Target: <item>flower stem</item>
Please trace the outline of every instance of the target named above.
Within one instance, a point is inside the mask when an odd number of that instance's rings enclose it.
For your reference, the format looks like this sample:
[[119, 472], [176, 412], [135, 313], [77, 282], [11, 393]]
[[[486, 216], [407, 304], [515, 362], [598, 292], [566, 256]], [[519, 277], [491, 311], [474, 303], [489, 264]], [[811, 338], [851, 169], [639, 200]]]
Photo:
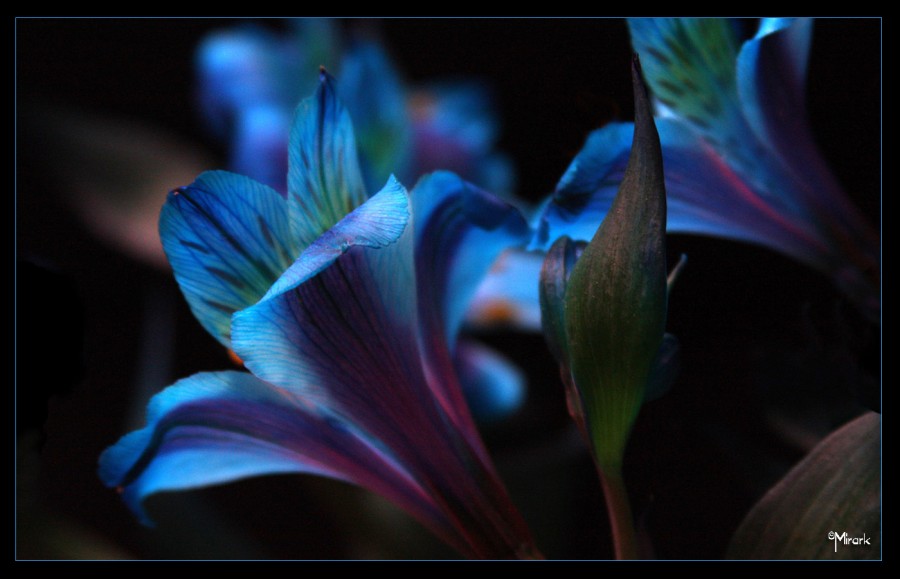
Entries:
[[611, 526], [616, 559], [622, 560], [627, 559], [637, 559], [637, 547], [635, 529], [629, 500], [620, 467], [602, 470], [598, 469], [600, 476]]

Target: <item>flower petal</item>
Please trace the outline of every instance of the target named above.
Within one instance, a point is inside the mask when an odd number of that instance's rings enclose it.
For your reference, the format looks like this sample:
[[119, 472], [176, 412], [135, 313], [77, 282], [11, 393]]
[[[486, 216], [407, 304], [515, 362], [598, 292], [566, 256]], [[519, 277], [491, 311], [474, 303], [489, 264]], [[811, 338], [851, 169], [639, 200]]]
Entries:
[[323, 70], [320, 74], [320, 84], [313, 96], [301, 102], [296, 111], [289, 142], [288, 202], [292, 230], [302, 247], [306, 247], [368, 198], [360, 171], [353, 128], [348, 112], [337, 97], [333, 78]]
[[355, 430], [325, 414], [304, 407], [302, 402], [246, 373], [232, 372], [200, 373], [180, 381], [154, 397], [148, 406], [147, 427], [126, 435], [100, 457], [100, 476], [107, 486], [120, 488], [124, 499], [145, 524], [153, 524], [141, 503], [146, 497], [159, 492], [190, 489], [228, 482], [252, 476], [281, 473], [305, 473], [322, 475], [360, 484], [395, 501], [431, 526], [442, 526], [441, 516], [429, 503], [422, 490], [389, 455], [374, 447]]
[[494, 350], [471, 340], [463, 340], [458, 343], [454, 353], [455, 364], [466, 399], [474, 417], [479, 421], [488, 422], [494, 421], [507, 417], [519, 408], [525, 397], [525, 377], [521, 369]]
[[722, 131], [722, 124], [740, 116], [735, 77], [735, 64], [739, 48], [733, 22], [718, 18], [630, 18], [628, 22], [633, 48], [641, 57], [645, 78], [655, 97], [668, 110], [692, 125], [699, 133], [706, 134]]
[[269, 289], [265, 297], [269, 298], [294, 288], [326, 267], [350, 248], [356, 246], [364, 246], [376, 248], [392, 244], [398, 239], [407, 227], [409, 219], [409, 201], [406, 189], [397, 181], [392, 176], [383, 189], [369, 200], [357, 208], [308, 246], [300, 257], [281, 276]]
[[[450, 172], [437, 172], [421, 178], [412, 193], [413, 208], [417, 224], [415, 246], [416, 280], [423, 352], [436, 376], [453, 376], [452, 351], [467, 308], [479, 284], [500, 253], [508, 248], [523, 245], [530, 234], [530, 229], [518, 209], [466, 182]], [[449, 385], [445, 379], [432, 380], [432, 387], [445, 410], [464, 433], [475, 432], [464, 400], [455, 384]]]
[[624, 173], [630, 153], [633, 134], [633, 123], [611, 123], [591, 133], [582, 149], [566, 170], [549, 202], [544, 209], [530, 248], [547, 251], [556, 240], [566, 235], [576, 240], [590, 240], [610, 208]]
[[207, 36], [198, 47], [195, 58], [199, 76], [199, 98], [202, 111], [213, 130], [223, 137], [227, 132], [234, 116], [245, 109], [265, 104], [283, 104], [283, 88], [278, 82], [284, 75], [283, 68], [295, 59], [284, 53], [281, 40], [271, 32], [261, 27], [244, 26], [235, 29], [218, 31]]
[[409, 99], [415, 143], [412, 152], [415, 177], [437, 170], [451, 170], [467, 180], [496, 194], [507, 195], [511, 193], [514, 182], [514, 171], [508, 158], [493, 151], [499, 129], [490, 93], [483, 84], [475, 82], [441, 82], [424, 87], [412, 93]]
[[465, 325], [481, 329], [508, 326], [525, 331], [541, 331], [541, 315], [538, 299], [538, 280], [544, 257], [540, 252], [528, 252], [517, 249], [511, 249], [503, 252], [491, 267], [484, 279], [479, 285], [466, 313]]
[[[421, 374], [417, 357], [415, 281], [412, 260], [412, 231], [407, 192], [393, 180], [386, 188], [348, 216], [309, 247], [273, 286], [264, 300], [234, 316], [234, 349], [250, 370], [260, 378], [283, 388], [297, 391], [333, 408], [347, 401], [346, 407], [356, 408], [355, 397], [370, 395], [374, 389], [360, 389], [357, 385], [373, 383], [381, 378], [401, 389]], [[308, 391], [308, 384], [334, 383], [329, 393]], [[390, 411], [390, 400], [380, 400], [372, 410]]]
[[247, 176], [282, 193], [286, 192], [286, 181], [288, 152], [286, 148], [290, 124], [289, 109], [281, 106], [264, 104], [246, 108], [237, 114], [229, 166], [236, 173]]
[[524, 245], [531, 231], [518, 209], [502, 200], [464, 181], [453, 173], [439, 171], [421, 178], [412, 193], [413, 206], [416, 219], [416, 261], [420, 299], [426, 302], [419, 309], [428, 308], [434, 315], [422, 322], [426, 325], [426, 335], [430, 333], [442, 336], [452, 346], [464, 317], [466, 309], [479, 285], [500, 254], [508, 248]]
[[[786, 208], [779, 208], [762, 196], [712, 147], [699, 135], [688, 129], [680, 120], [669, 118], [656, 121], [663, 152], [668, 206], [667, 232], [710, 235], [762, 245], [820, 267], [819, 256], [827, 254], [827, 248], [823, 240], [800, 219], [792, 219]], [[576, 240], [589, 240], [609, 210], [624, 172], [628, 153], [633, 126], [630, 122], [609, 125], [591, 134], [583, 149], [569, 167], [550, 202], [544, 209], [532, 247], [545, 249], [557, 238], [567, 235]]]
[[410, 121], [406, 106], [406, 93], [398, 72], [383, 49], [377, 42], [361, 41], [349, 49], [342, 61], [338, 83], [344, 103], [352, 117], [365, 181], [370, 190], [384, 182], [391, 173], [406, 177], [410, 160], [411, 140]]
[[194, 313], [205, 329], [227, 347], [230, 339], [230, 320], [232, 313], [256, 302], [291, 262], [295, 251], [291, 244], [285, 200], [275, 191], [246, 177], [221, 171], [202, 173], [191, 185], [172, 191], [162, 209], [159, 227], [163, 246], [180, 286]]
[[757, 37], [745, 43], [738, 58], [738, 87], [745, 114], [758, 139], [769, 146], [784, 165], [786, 175], [781, 184], [791, 195], [803, 200], [807, 213], [811, 212], [840, 238], [838, 243], [846, 245], [848, 240], [869, 252], [868, 258], [873, 266], [877, 260], [877, 237], [842, 190], [818, 150], [805, 111], [805, 78], [813, 22], [808, 19], [779, 19], [777, 25], [764, 22]]
[[234, 349], [252, 372], [260, 378], [298, 396], [358, 429], [402, 464], [429, 493], [468, 544], [458, 548], [466, 555], [485, 557], [509, 556], [521, 547], [530, 548], [528, 533], [501, 485], [473, 426], [446, 412], [448, 398], [463, 399], [451, 366], [450, 372], [436, 371], [424, 362], [420, 347], [412, 226], [407, 226], [396, 238], [384, 244], [337, 245], [327, 262], [315, 243], [302, 255], [294, 267], [308, 273], [283, 285], [287, 288], [234, 315]]

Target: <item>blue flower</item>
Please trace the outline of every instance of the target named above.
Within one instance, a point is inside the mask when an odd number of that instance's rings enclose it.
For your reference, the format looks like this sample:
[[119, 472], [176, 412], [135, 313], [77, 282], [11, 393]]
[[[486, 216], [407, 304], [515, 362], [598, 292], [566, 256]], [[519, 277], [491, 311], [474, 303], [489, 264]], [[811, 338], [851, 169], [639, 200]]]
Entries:
[[234, 350], [250, 371], [203, 372], [180, 381], [154, 397], [148, 408], [147, 426], [122, 438], [100, 457], [100, 476], [108, 486], [121, 488], [124, 500], [145, 522], [150, 522], [141, 502], [152, 493], [188, 489], [272, 473], [309, 473], [335, 478], [365, 487], [393, 501], [465, 556], [494, 558], [536, 556], [529, 533], [499, 479], [466, 406], [454, 367], [455, 338], [469, 297], [495, 257], [508, 245], [525, 242], [530, 230], [517, 210], [448, 172], [423, 177], [411, 194], [393, 178], [376, 194], [368, 198], [357, 160], [354, 133], [346, 110], [337, 99], [331, 78], [323, 72], [317, 92], [300, 106], [291, 133], [287, 197], [247, 177], [219, 171], [202, 174], [193, 184], [171, 192], [161, 215], [160, 232], [175, 275], [196, 317], [220, 342]]
[[[869, 317], [877, 320], [879, 309], [879, 245], [876, 233], [847, 198], [817, 150], [805, 116], [804, 81], [812, 24], [808, 19], [764, 19], [755, 37], [740, 44], [735, 23], [719, 19], [630, 19], [629, 24], [634, 49], [643, 59], [645, 76], [657, 99], [657, 125], [662, 143], [668, 196], [668, 231], [708, 235], [757, 244], [782, 253], [823, 272]], [[593, 133], [564, 175], [543, 214], [535, 245], [545, 249], [563, 234], [581, 240], [589, 239], [610, 207], [626, 164], [632, 130], [631, 123], [614, 123]]]
[[513, 175], [509, 161], [493, 150], [497, 135], [497, 125], [486, 88], [472, 81], [409, 88], [378, 41], [361, 37], [345, 43], [332, 21], [327, 19], [289, 19], [290, 33], [280, 35], [260, 27], [247, 26], [219, 31], [206, 38], [197, 51], [200, 105], [212, 130], [231, 143], [231, 169], [284, 192], [285, 156], [290, 119], [296, 103], [315, 89], [309, 73], [320, 65], [338, 73], [340, 93], [354, 123], [364, 179], [371, 190], [382, 184], [393, 173], [403, 182], [413, 183], [421, 175], [439, 169], [448, 169], [493, 192], [508, 193], [512, 188]]
[[[450, 170], [494, 193], [508, 194], [512, 188], [512, 172], [508, 160], [493, 150], [498, 130], [486, 88], [474, 82], [447, 83], [409, 89], [379, 42], [362, 36], [344, 43], [335, 23], [328, 19], [288, 19], [289, 33], [280, 35], [261, 27], [246, 26], [218, 31], [205, 38], [197, 52], [200, 104], [209, 126], [219, 137], [231, 142], [231, 170], [285, 193], [289, 131], [296, 102], [316, 89], [311, 72], [320, 65], [339, 70], [338, 91], [353, 122], [362, 179], [369, 191], [378, 189], [393, 173], [402, 183], [415, 183], [420, 176], [435, 170]], [[478, 420], [494, 420], [508, 415], [518, 407], [525, 393], [525, 378], [518, 369], [500, 354], [473, 343], [456, 351], [467, 397]], [[513, 298], [507, 276], [495, 281], [497, 267], [491, 269], [468, 317], [483, 325], [497, 325], [495, 304], [514, 304], [513, 317], [525, 318], [533, 329], [539, 327], [535, 288], [528, 291], [534, 299], [524, 310]], [[529, 278], [535, 287], [538, 263], [527, 261], [536, 275]], [[505, 261], [518, 264], [518, 254]]]

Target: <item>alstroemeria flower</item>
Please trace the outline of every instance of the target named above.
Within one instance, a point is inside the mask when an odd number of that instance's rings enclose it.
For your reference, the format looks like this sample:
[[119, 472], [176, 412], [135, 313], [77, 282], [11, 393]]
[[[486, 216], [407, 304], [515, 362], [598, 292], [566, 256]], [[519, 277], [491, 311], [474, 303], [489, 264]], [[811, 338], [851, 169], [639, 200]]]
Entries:
[[[668, 199], [668, 231], [708, 235], [758, 244], [790, 256], [824, 273], [868, 316], [877, 320], [879, 309], [879, 246], [876, 234], [843, 192], [817, 150], [806, 118], [804, 102], [805, 76], [812, 24], [808, 19], [764, 19], [756, 36], [741, 45], [734, 22], [718, 19], [637, 19], [629, 20], [633, 46], [643, 59], [645, 76], [657, 100], [657, 125], [662, 143]], [[594, 132], [562, 178], [544, 214], [535, 245], [546, 248], [564, 234], [580, 240], [589, 239], [609, 209], [625, 168], [632, 131], [631, 123], [615, 123]]]
[[205, 39], [197, 51], [200, 104], [210, 126], [220, 137], [230, 141], [232, 169], [283, 192], [285, 186], [286, 148], [290, 120], [295, 104], [316, 88], [306, 72], [320, 65], [337, 74], [339, 91], [354, 123], [364, 181], [373, 190], [394, 173], [402, 182], [414, 183], [421, 175], [436, 170], [452, 170], [467, 180], [495, 193], [509, 193], [514, 180], [509, 160], [494, 150], [498, 127], [487, 90], [476, 82], [439, 83], [432, 86], [408, 87], [380, 43], [370, 38], [357, 38], [345, 43], [334, 22], [327, 19], [288, 19], [291, 30], [285, 35], [249, 25], [215, 32]]
[[204, 173], [192, 184], [172, 192], [163, 210], [160, 227], [165, 249], [185, 296], [203, 326], [240, 356], [251, 373], [233, 371], [196, 374], [166, 389], [150, 402], [146, 427], [124, 437], [101, 456], [100, 475], [107, 485], [120, 488], [128, 505], [146, 522], [142, 499], [153, 493], [186, 489], [273, 473], [312, 473], [357, 484], [391, 499], [465, 556], [496, 558], [536, 556], [529, 533], [498, 477], [466, 406], [453, 364], [456, 334], [475, 286], [502, 248], [526, 240], [529, 229], [517, 210], [447, 172], [423, 177], [411, 195], [393, 178], [369, 199], [358, 166], [352, 125], [325, 73], [317, 93], [299, 107], [292, 131], [287, 197], [246, 177], [224, 172]]
[[[339, 72], [338, 91], [353, 122], [362, 179], [369, 190], [376, 190], [393, 174], [403, 183], [415, 183], [420, 176], [435, 170], [449, 170], [494, 193], [509, 194], [514, 177], [508, 159], [493, 150], [498, 130], [487, 89], [475, 82], [455, 82], [415, 88], [408, 87], [382, 46], [372, 39], [358, 38], [349, 43], [343, 42], [334, 22], [327, 19], [288, 19], [289, 34], [277, 34], [261, 27], [247, 26], [219, 31], [206, 38], [197, 51], [200, 104], [210, 127], [222, 138], [231, 141], [231, 170], [283, 192], [287, 165], [287, 143], [295, 104], [316, 89], [309, 71], [320, 65]], [[458, 350], [466, 394], [476, 418], [490, 420], [506, 416], [517, 408], [524, 395], [525, 381], [520, 371], [500, 354], [475, 344]], [[530, 323], [535, 330], [539, 325], [535, 288], [528, 288], [535, 299], [523, 306], [514, 293], [521, 276], [495, 278], [496, 267], [491, 269], [474, 300], [468, 318], [481, 325], [497, 325], [496, 317], [482, 314], [506, 310]], [[518, 253], [504, 261], [519, 263]], [[538, 261], [531, 280], [535, 286]]]

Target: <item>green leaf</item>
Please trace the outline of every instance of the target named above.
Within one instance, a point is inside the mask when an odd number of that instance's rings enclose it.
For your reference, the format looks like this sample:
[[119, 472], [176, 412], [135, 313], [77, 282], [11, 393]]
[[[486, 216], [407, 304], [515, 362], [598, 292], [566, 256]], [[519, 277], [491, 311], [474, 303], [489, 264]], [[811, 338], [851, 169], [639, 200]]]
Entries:
[[[731, 559], [872, 559], [881, 557], [880, 534], [880, 415], [870, 412], [852, 421], [824, 439], [756, 504], [739, 527], [731, 542], [727, 555]], [[863, 539], [859, 544], [853, 544], [852, 538]], [[842, 540], [845, 532], [850, 544]]]
[[639, 62], [635, 56], [632, 72], [635, 97], [635, 130], [629, 162], [617, 195], [608, 214], [573, 269], [566, 291], [566, 331], [572, 375], [581, 395], [588, 428], [598, 464], [602, 469], [618, 469], [633, 422], [642, 403], [648, 378], [662, 341], [666, 319], [667, 297], [665, 240], [666, 204], [660, 144], [645, 87], [641, 79]]

